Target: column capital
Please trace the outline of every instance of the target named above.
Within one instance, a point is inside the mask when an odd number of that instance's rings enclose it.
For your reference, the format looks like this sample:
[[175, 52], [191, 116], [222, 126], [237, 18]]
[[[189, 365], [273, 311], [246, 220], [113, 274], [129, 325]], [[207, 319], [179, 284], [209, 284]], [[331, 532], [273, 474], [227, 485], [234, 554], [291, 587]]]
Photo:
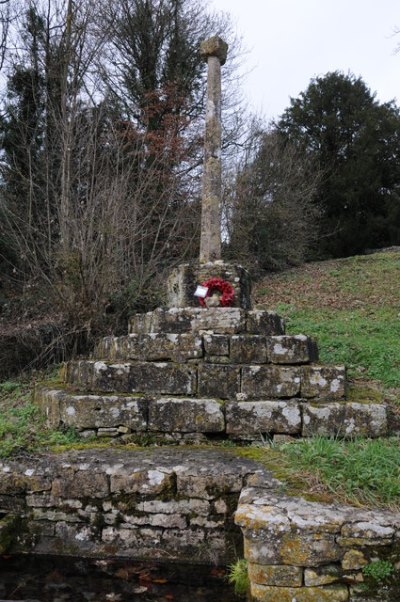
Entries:
[[221, 65], [225, 64], [227, 57], [228, 48], [228, 44], [218, 36], [212, 36], [206, 40], [202, 41], [200, 47], [200, 52], [203, 60], [207, 62], [209, 57], [217, 57], [220, 61]]

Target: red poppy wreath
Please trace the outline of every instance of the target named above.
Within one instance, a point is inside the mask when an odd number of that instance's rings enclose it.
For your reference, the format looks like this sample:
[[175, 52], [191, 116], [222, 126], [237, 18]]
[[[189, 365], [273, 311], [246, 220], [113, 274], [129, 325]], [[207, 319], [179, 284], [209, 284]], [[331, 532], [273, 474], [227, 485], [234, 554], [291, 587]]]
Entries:
[[222, 293], [220, 300], [220, 306], [225, 307], [231, 306], [234, 301], [234, 289], [230, 283], [218, 277], [213, 277], [206, 281], [201, 283], [201, 286], [208, 288], [207, 296], [204, 298], [199, 297], [199, 301], [202, 306], [206, 307], [206, 299], [211, 296], [213, 292], [217, 291]]

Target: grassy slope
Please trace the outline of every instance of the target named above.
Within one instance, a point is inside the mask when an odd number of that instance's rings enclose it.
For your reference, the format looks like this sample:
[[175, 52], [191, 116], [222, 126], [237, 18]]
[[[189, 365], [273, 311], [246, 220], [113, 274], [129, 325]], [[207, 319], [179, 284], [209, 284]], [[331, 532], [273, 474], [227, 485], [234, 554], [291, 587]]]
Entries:
[[288, 332], [310, 334], [318, 339], [321, 363], [344, 363], [348, 367], [350, 378], [360, 378], [378, 381], [400, 398], [400, 252], [383, 252], [370, 255], [309, 264], [286, 272], [269, 276], [257, 285], [254, 296], [257, 303], [265, 303], [268, 307], [277, 311], [286, 318]]

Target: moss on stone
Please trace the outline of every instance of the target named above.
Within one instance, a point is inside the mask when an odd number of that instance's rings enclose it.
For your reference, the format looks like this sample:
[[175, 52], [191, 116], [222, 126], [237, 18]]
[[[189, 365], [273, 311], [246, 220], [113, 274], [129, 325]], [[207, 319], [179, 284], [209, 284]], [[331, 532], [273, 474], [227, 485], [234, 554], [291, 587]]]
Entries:
[[379, 404], [384, 403], [384, 395], [382, 391], [371, 383], [359, 382], [355, 381], [355, 382], [349, 384], [347, 392], [347, 401], [352, 402], [370, 404]]

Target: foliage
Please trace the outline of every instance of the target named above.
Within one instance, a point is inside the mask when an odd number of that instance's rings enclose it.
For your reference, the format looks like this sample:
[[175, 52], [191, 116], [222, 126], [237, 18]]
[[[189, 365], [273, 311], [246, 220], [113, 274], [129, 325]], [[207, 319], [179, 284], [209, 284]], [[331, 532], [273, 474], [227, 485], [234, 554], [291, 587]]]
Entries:
[[292, 470], [311, 474], [336, 496], [346, 499], [354, 503], [361, 503], [373, 505], [400, 505], [400, 450], [397, 439], [358, 440], [347, 442], [320, 437], [316, 437], [283, 446], [282, 450], [288, 459]]
[[224, 206], [226, 228], [229, 235], [226, 254], [230, 257], [262, 270], [269, 269], [278, 269], [302, 263], [308, 252], [317, 231], [318, 209], [313, 200], [319, 178], [318, 172], [309, 160], [291, 144], [283, 144], [276, 132], [257, 130], [255, 124], [250, 134], [249, 147], [231, 185], [226, 191]]
[[318, 254], [325, 256], [348, 256], [371, 248], [400, 243], [399, 165], [400, 143], [399, 129], [400, 121], [399, 109], [391, 102], [380, 105], [361, 78], [337, 72], [332, 72], [312, 80], [307, 89], [292, 101], [276, 125], [284, 140], [294, 143], [319, 165], [324, 175], [320, 185], [317, 198], [323, 210], [323, 216]]
[[8, 287], [18, 288], [18, 298], [24, 298], [24, 318], [38, 319], [29, 292], [40, 289], [46, 311], [75, 342], [61, 341], [67, 354], [71, 347], [84, 352], [86, 342], [109, 330], [120, 331], [130, 313], [162, 303], [160, 292], [166, 271], [177, 261], [194, 255], [198, 239], [199, 211], [199, 154], [203, 142], [197, 128], [203, 121], [205, 66], [198, 51], [199, 40], [216, 30], [230, 36], [228, 19], [207, 13], [205, 4], [186, 0], [151, 1], [127, 0], [118, 3], [56, 0], [49, 4], [42, 0], [26, 2], [13, 26], [14, 48], [7, 56], [6, 88], [0, 121], [3, 150], [0, 168], [0, 265]]
[[247, 560], [243, 559], [239, 559], [234, 563], [232, 563], [229, 567], [228, 579], [230, 583], [234, 585], [234, 589], [235, 593], [239, 595], [248, 593], [250, 583], [248, 575], [248, 567]]
[[64, 431], [51, 430], [45, 429], [45, 420], [31, 400], [31, 392], [30, 383], [6, 381], [0, 384], [0, 457], [6, 457], [24, 451], [32, 451], [54, 445], [61, 445], [78, 441], [79, 437], [73, 429], [68, 429]]
[[363, 567], [362, 571], [364, 575], [369, 578], [376, 583], [381, 583], [391, 577], [395, 569], [393, 565], [390, 561], [386, 560], [376, 560]]

